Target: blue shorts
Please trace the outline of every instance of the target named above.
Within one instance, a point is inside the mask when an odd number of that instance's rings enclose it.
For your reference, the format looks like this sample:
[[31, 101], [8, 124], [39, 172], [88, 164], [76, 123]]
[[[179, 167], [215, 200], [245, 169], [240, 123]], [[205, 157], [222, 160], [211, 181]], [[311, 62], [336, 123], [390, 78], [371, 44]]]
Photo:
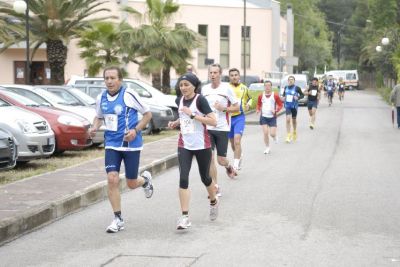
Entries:
[[307, 104], [308, 110], [311, 110], [313, 108], [317, 109], [318, 105], [318, 100], [308, 100]]
[[128, 179], [137, 179], [138, 175], [139, 164], [140, 156], [140, 151], [119, 151], [111, 149], [105, 149], [105, 168], [107, 173], [115, 171], [119, 173], [122, 160], [124, 161], [125, 169], [125, 177]]
[[242, 114], [235, 116], [231, 117], [231, 129], [229, 133], [228, 134], [228, 138], [234, 138], [234, 135], [238, 134], [243, 135], [244, 130], [245, 126], [245, 115], [243, 114]]
[[296, 118], [297, 116], [297, 108], [287, 108], [285, 111], [286, 115], [292, 115], [292, 118]]
[[334, 93], [334, 91], [332, 90], [328, 91], [330, 90], [327, 91], [328, 96], [333, 97]]
[[277, 127], [277, 118], [275, 117], [269, 118], [261, 116], [260, 117], [260, 125], [268, 125], [270, 127]]

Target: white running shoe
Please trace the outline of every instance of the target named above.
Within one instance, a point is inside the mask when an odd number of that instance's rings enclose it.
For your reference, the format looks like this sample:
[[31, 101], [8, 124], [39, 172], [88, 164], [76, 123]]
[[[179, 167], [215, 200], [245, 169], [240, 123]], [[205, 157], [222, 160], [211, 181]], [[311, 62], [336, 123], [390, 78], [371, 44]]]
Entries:
[[151, 198], [153, 194], [153, 190], [152, 177], [151, 173], [148, 171], [144, 171], [141, 175], [145, 180], [146, 183], [147, 181], [147, 186], [145, 187], [143, 187], [146, 199], [147, 198]]
[[107, 227], [106, 232], [109, 233], [115, 233], [124, 229], [124, 221], [118, 217], [115, 217], [109, 226]]
[[181, 230], [189, 228], [191, 225], [191, 221], [190, 223], [189, 216], [187, 215], [182, 215], [178, 220], [177, 226], [177, 230]]
[[275, 144], [278, 144], [278, 137], [276, 136], [272, 138], [274, 139], [273, 140]]
[[268, 147], [267, 146], [263, 153], [265, 154], [269, 154], [270, 152], [270, 148]]
[[219, 200], [220, 199], [216, 198], [216, 202], [215, 205], [211, 205], [210, 203], [210, 214], [209, 216], [211, 221], [212, 221], [216, 220], [218, 216], [218, 212]]
[[243, 153], [240, 157], [238, 167], [238, 169], [239, 171], [242, 167], [243, 159]]

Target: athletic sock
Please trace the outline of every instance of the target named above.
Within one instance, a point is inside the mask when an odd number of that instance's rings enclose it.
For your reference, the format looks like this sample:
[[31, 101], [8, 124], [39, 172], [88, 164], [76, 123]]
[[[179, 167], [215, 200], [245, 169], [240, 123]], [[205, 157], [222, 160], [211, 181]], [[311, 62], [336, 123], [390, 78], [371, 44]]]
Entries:
[[237, 169], [239, 166], [240, 159], [236, 159], [235, 157], [234, 162], [234, 167]]
[[215, 198], [214, 200], [210, 200], [210, 205], [212, 206], [216, 205], [217, 201]]
[[114, 213], [115, 217], [118, 217], [121, 221], [122, 219], [121, 214], [122, 216], [121, 211], [117, 211], [115, 212]]

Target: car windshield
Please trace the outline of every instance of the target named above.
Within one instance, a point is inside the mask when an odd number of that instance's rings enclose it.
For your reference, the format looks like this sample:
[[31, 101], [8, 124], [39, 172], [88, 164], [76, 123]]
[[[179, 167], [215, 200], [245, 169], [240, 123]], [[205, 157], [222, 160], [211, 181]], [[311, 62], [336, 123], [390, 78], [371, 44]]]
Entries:
[[149, 84], [140, 80], [135, 80], [134, 82], [141, 86], [142, 87], [150, 92], [150, 94], [160, 96], [164, 96], [166, 95], [159, 90], [155, 88]]
[[0, 100], [0, 107], [9, 106], [10, 106], [10, 104], [1, 99]]
[[68, 103], [58, 96], [47, 91], [41, 88], [35, 88], [35, 93], [39, 94], [45, 98], [45, 99], [54, 104], [69, 105]]
[[70, 88], [69, 90], [74, 94], [80, 98], [88, 104], [91, 105], [95, 105], [95, 99], [78, 89], [74, 88]]
[[69, 90], [54, 88], [49, 88], [48, 90], [49, 92], [58, 96], [61, 98], [70, 105], [76, 106], [80, 105], [84, 105], [85, 104], [72, 94]]
[[8, 91], [14, 92], [19, 95], [23, 96], [32, 100], [40, 105], [47, 106], [51, 106], [51, 103], [37, 93], [34, 92], [26, 89], [18, 88], [8, 88]]
[[9, 97], [17, 101], [26, 106], [40, 106], [39, 103], [36, 102], [26, 97], [10, 91], [4, 91], [3, 93]]

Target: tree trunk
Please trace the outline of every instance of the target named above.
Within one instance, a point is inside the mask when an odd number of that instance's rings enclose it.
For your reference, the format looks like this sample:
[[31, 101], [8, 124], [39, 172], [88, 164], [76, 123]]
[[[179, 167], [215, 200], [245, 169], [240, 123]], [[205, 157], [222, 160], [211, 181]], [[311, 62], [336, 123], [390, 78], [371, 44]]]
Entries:
[[168, 65], [162, 69], [162, 92], [166, 94], [170, 94], [171, 89], [170, 86], [170, 68], [172, 68]]
[[64, 68], [66, 64], [67, 54], [67, 48], [63, 43], [61, 40], [49, 40], [46, 42], [47, 46], [47, 56], [50, 68], [51, 74], [50, 83], [54, 85], [61, 85], [65, 83], [64, 76]]
[[160, 72], [154, 72], [156, 73], [152, 73], [152, 83], [153, 87], [158, 88], [156, 89], [161, 90], [161, 76]]

